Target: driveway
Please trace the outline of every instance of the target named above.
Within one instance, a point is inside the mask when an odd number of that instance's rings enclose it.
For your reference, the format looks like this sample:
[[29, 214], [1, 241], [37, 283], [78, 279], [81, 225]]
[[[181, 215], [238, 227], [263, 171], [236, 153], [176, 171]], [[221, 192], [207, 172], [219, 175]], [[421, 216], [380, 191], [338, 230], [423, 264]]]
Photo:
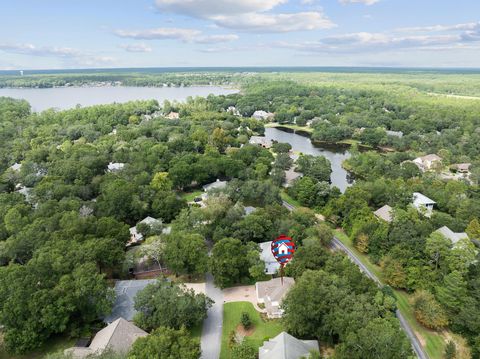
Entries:
[[224, 299], [225, 303], [232, 302], [238, 302], [243, 301], [252, 303], [254, 307], [257, 311], [262, 313], [266, 313], [266, 310], [258, 307], [257, 303], [256, 290], [254, 284], [249, 286], [239, 286], [235, 287], [227, 288], [223, 290]]
[[215, 301], [213, 305], [209, 310], [206, 318], [203, 323], [203, 328], [201, 338], [201, 348], [202, 352], [201, 359], [219, 359], [220, 353], [222, 332], [223, 314], [223, 308], [224, 298], [222, 290], [216, 287], [213, 282], [213, 277], [209, 272], [206, 277], [206, 295]]

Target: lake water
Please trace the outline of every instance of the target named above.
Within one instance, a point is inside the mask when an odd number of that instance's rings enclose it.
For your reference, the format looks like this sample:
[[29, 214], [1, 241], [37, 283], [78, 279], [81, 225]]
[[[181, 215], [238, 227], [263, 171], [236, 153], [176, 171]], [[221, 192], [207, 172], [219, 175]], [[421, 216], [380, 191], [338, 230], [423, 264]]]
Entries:
[[321, 155], [326, 157], [331, 163], [332, 168], [331, 181], [332, 185], [338, 187], [343, 194], [347, 188], [352, 185], [354, 181], [346, 170], [342, 166], [342, 162], [351, 156], [350, 152], [344, 148], [337, 146], [321, 147], [313, 144], [309, 137], [295, 133], [292, 131], [287, 131], [276, 128], [265, 128], [265, 136], [267, 139], [290, 144], [293, 151], [317, 156]]
[[83, 107], [101, 104], [118, 103], [126, 102], [134, 100], [141, 100], [156, 99], [161, 103], [165, 100], [171, 100], [184, 101], [190, 96], [194, 97], [199, 96], [205, 97], [210, 94], [219, 95], [225, 95], [239, 92], [238, 90], [225, 88], [217, 86], [166, 87], [124, 87], [120, 86], [110, 87], [70, 87], [39, 89], [9, 89], [11, 88], [0, 89], [0, 97], [4, 96], [9, 97], [27, 100], [31, 105], [33, 111], [42, 111], [50, 108], [65, 109], [73, 108], [79, 104]]

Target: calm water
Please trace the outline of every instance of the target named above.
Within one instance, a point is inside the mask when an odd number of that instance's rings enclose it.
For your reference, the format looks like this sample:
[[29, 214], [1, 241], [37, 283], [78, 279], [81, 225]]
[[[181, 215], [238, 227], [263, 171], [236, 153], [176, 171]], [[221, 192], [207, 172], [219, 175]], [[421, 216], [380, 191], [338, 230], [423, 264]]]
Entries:
[[78, 104], [84, 107], [101, 104], [118, 103], [126, 102], [134, 100], [141, 100], [156, 99], [161, 103], [165, 100], [171, 100], [183, 101], [190, 96], [194, 97], [199, 96], [205, 97], [210, 94], [219, 95], [225, 95], [239, 92], [237, 90], [224, 88], [216, 86], [192, 86], [190, 87], [81, 87], [52, 88], [46, 89], [0, 89], [0, 97], [3, 96], [28, 100], [31, 105], [33, 111], [42, 111], [50, 108], [67, 109], [73, 108]]
[[275, 140], [279, 142], [290, 143], [293, 151], [317, 156], [321, 155], [326, 157], [331, 162], [332, 168], [331, 180], [332, 184], [340, 189], [343, 194], [347, 188], [353, 184], [353, 180], [345, 169], [342, 168], [342, 162], [351, 156], [348, 150], [337, 147], [327, 148], [315, 146], [308, 137], [291, 132], [284, 131], [277, 128], [265, 128], [265, 137], [271, 140]]

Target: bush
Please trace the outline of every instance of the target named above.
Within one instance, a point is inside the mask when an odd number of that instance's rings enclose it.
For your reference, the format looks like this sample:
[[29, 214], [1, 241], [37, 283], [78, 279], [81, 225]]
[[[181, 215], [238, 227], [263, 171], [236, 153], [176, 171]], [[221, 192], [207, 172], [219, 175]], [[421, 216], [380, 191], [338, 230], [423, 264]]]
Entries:
[[430, 329], [439, 329], [444, 327], [448, 324], [448, 320], [446, 315], [444, 311], [440, 305], [435, 299], [433, 295], [429, 291], [421, 290], [416, 292], [413, 298], [414, 308], [414, 312], [415, 316], [419, 323]]
[[242, 312], [241, 317], [241, 322], [242, 326], [246, 329], [249, 329], [251, 327], [252, 323], [251, 319], [248, 313], [246, 312]]

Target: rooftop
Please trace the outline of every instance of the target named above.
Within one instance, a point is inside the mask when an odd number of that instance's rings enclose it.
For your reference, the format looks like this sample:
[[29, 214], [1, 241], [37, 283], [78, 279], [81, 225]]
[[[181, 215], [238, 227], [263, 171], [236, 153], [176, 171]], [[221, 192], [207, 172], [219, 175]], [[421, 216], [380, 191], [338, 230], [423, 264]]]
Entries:
[[374, 212], [374, 215], [378, 218], [390, 223], [393, 219], [392, 212], [393, 214], [393, 208], [388, 205], [386, 205]]
[[318, 340], [300, 340], [285, 332], [282, 332], [274, 338], [264, 342], [263, 346], [259, 348], [259, 359], [298, 359], [307, 356], [311, 350], [319, 350]]
[[114, 288], [116, 296], [112, 311], [110, 315], [104, 318], [105, 323], [110, 323], [120, 318], [123, 318], [129, 321], [133, 320], [135, 314], [134, 305], [134, 299], [137, 293], [148, 285], [156, 282], [156, 279], [149, 279], [145, 280], [129, 280], [117, 281]]
[[210, 191], [211, 190], [222, 189], [226, 187], [228, 182], [226, 181], [221, 181], [218, 179], [214, 182], [203, 186], [203, 190], [206, 192]]
[[280, 265], [274, 257], [272, 252], [271, 249], [271, 245], [272, 241], [268, 241], [268, 242], [259, 243], [260, 249], [260, 258], [265, 264], [265, 273], [270, 275], [276, 273], [280, 267]]
[[415, 205], [432, 205], [437, 203], [426, 196], [418, 192], [414, 192], [413, 195], [413, 200]]
[[440, 228], [436, 231], [436, 232], [441, 234], [452, 242], [452, 244], [455, 244], [462, 239], [469, 239], [469, 236], [465, 233], [456, 233], [452, 231], [449, 227], [445, 226], [444, 226]]

